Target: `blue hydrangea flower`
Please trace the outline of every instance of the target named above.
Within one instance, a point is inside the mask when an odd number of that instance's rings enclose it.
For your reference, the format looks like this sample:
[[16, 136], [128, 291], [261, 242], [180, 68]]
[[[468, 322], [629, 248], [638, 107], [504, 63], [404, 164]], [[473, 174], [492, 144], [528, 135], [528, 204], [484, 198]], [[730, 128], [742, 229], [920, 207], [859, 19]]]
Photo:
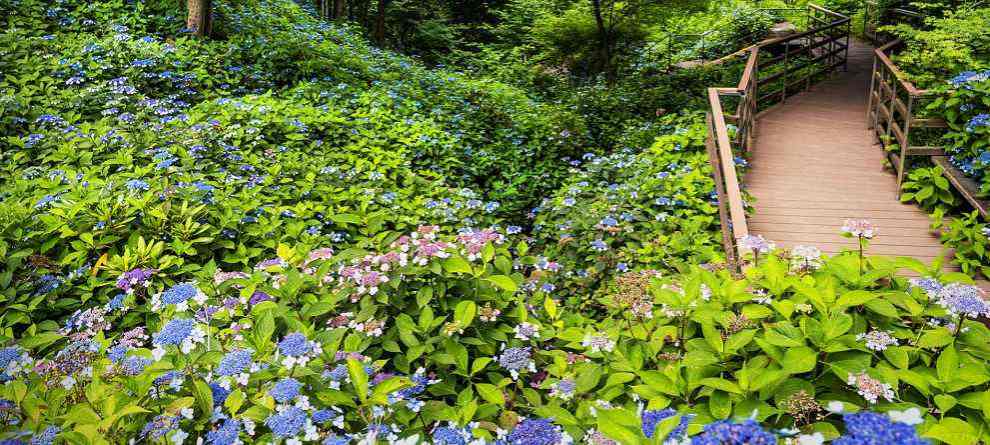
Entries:
[[[662, 421], [678, 414], [674, 409], [667, 409], [655, 411], [651, 410], [644, 411], [641, 416], [642, 430], [644, 435], [648, 438], [652, 438], [658, 424]], [[676, 443], [686, 435], [688, 425], [692, 417], [688, 415], [682, 415], [678, 424], [665, 439], [665, 444]]]
[[153, 344], [157, 346], [174, 345], [180, 345], [191, 333], [195, 324], [194, 320], [178, 318], [169, 321], [153, 339]]
[[29, 445], [52, 445], [61, 430], [58, 426], [48, 426], [40, 433], [32, 437]]
[[472, 434], [468, 428], [458, 428], [453, 424], [446, 426], [440, 426], [434, 429], [432, 436], [433, 442], [434, 445], [467, 445], [472, 439]]
[[160, 415], [145, 424], [139, 436], [143, 439], [157, 440], [165, 436], [166, 434], [179, 428], [179, 418], [175, 416], [164, 415]]
[[279, 412], [268, 417], [265, 421], [265, 423], [276, 437], [281, 438], [291, 437], [300, 433], [304, 428], [306, 421], [306, 413], [301, 408], [294, 406], [290, 406]]
[[331, 435], [327, 437], [323, 440], [322, 445], [348, 445], [352, 442], [350, 436], [345, 435], [339, 436], [335, 434], [331, 434]]
[[846, 428], [846, 434], [833, 441], [832, 445], [928, 445], [929, 441], [918, 437], [915, 428], [907, 424], [891, 421], [888, 416], [871, 412], [861, 412], [853, 414], [847, 414], [843, 416]]
[[229, 395], [230, 391], [226, 389], [218, 383], [213, 382], [209, 384], [211, 391], [214, 404], [214, 407], [218, 407], [223, 405], [226, 399]]
[[123, 360], [121, 367], [125, 375], [134, 376], [141, 374], [147, 366], [151, 364], [153, 360], [137, 356], [132, 356]]
[[507, 348], [497, 357], [499, 365], [508, 370], [513, 371], [520, 371], [526, 369], [531, 363], [531, 353], [529, 347], [516, 347], [514, 348]]
[[253, 355], [253, 351], [245, 349], [239, 349], [227, 353], [221, 360], [218, 365], [215, 373], [219, 376], [229, 376], [239, 374], [249, 367], [251, 363]]
[[972, 132], [976, 130], [976, 128], [990, 126], [990, 114], [983, 113], [975, 116], [967, 123], [966, 128], [967, 132]]
[[146, 181], [135, 179], [133, 179], [126, 182], [125, 186], [132, 191], [145, 191], [150, 189], [149, 185]]
[[706, 425], [702, 433], [692, 438], [691, 445], [774, 445], [778, 442], [774, 435], [762, 429], [758, 423], [750, 419], [740, 423], [736, 423], [729, 421], [719, 421]]
[[312, 415], [312, 419], [315, 424], [323, 424], [331, 421], [338, 417], [338, 413], [332, 410], [326, 409], [316, 410]]
[[290, 377], [279, 380], [269, 392], [270, 395], [279, 402], [286, 403], [290, 401], [299, 395], [302, 384], [296, 379]]
[[304, 334], [296, 332], [287, 335], [279, 342], [278, 347], [281, 354], [292, 357], [301, 356], [308, 354], [312, 350], [312, 346], [309, 342]]
[[563, 434], [560, 428], [547, 419], [526, 419], [519, 423], [515, 427], [506, 437], [501, 443], [505, 445], [557, 445], [562, 443], [564, 438]]
[[233, 445], [238, 443], [238, 439], [241, 428], [241, 422], [233, 419], [226, 419], [220, 427], [206, 433], [206, 440], [209, 445]]
[[180, 283], [168, 289], [162, 293], [161, 297], [162, 303], [173, 305], [183, 303], [196, 296], [199, 291], [193, 283]]

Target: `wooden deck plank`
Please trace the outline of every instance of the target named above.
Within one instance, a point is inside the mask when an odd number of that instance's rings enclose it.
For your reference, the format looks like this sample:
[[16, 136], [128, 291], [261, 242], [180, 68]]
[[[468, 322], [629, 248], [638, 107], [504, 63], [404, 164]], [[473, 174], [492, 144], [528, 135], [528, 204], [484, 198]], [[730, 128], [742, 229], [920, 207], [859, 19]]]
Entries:
[[[865, 107], [872, 66], [872, 48], [854, 40], [849, 53], [849, 69], [762, 113], [755, 128], [755, 144], [751, 153], [751, 169], [745, 174], [745, 188], [753, 198], [755, 210], [748, 220], [751, 233], [760, 234], [786, 249], [795, 245], [814, 245], [827, 254], [856, 249], [856, 240], [840, 237], [840, 229], [845, 219], [870, 219], [878, 228], [879, 235], [871, 241], [868, 252], [875, 255], [913, 257], [931, 264], [936, 258], [952, 258], [952, 252], [942, 246], [937, 236], [931, 229], [929, 216], [915, 206], [898, 202], [896, 180], [888, 169], [884, 168], [885, 155], [876, 143], [867, 125]], [[946, 270], [959, 270], [947, 260]]]

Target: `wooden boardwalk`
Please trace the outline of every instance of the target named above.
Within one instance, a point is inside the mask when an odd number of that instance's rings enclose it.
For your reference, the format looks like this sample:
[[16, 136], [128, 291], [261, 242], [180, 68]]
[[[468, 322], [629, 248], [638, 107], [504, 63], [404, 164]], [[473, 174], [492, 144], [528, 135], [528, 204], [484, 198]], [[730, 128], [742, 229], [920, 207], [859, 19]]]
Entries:
[[745, 186], [756, 199], [754, 213], [749, 219], [749, 232], [761, 235], [785, 248], [800, 245], [816, 246], [828, 255], [855, 248], [855, 241], [841, 236], [840, 229], [846, 219], [869, 219], [878, 227], [879, 235], [870, 243], [870, 254], [893, 256], [909, 256], [930, 263], [939, 256], [946, 255], [936, 235], [930, 231], [928, 215], [916, 206], [898, 203], [896, 177], [884, 167], [884, 156], [867, 126], [866, 101], [872, 66], [872, 47], [854, 40], [849, 48], [848, 69], [769, 109], [757, 119], [751, 171], [745, 175]]

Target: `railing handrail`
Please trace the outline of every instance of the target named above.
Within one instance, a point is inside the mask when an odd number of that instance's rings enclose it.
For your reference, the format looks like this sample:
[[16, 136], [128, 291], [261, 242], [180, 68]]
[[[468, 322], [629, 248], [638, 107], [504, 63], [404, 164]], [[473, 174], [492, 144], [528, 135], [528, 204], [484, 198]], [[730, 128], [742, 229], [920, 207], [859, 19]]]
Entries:
[[[738, 250], [738, 241], [749, 234], [745, 205], [735, 164], [735, 157], [726, 119], [731, 117], [737, 125], [736, 144], [742, 146], [742, 152], [748, 151], [759, 105], [759, 87], [760, 53], [762, 48], [773, 45], [786, 44], [784, 63], [792, 52], [790, 42], [806, 39], [809, 43], [804, 49], [810, 56], [816, 48], [825, 47], [821, 42], [811, 43], [818, 34], [850, 23], [849, 17], [813, 4], [808, 4], [809, 14], [814, 11], [830, 16], [833, 20], [803, 32], [768, 40], [739, 51], [727, 57], [734, 57], [748, 52], [746, 64], [739, 81], [735, 87], [712, 87], [707, 89], [710, 111], [706, 120], [709, 155], [714, 170], [719, 203], [720, 222], [723, 230], [723, 241], [728, 261], [733, 269], [740, 269], [743, 251]], [[838, 43], [842, 36], [837, 37], [829, 33], [825, 33], [825, 42], [829, 45], [824, 55], [813, 57], [810, 62], [797, 68], [811, 66], [818, 61], [825, 61], [827, 67], [822, 71], [831, 71], [845, 62], [846, 58], [839, 59], [836, 55], [849, 50], [848, 25], [845, 29], [846, 44]], [[741, 98], [735, 115], [726, 116], [720, 98], [724, 95], [735, 95]], [[786, 75], [782, 78], [784, 85], [781, 90], [781, 97], [786, 99], [788, 80]], [[810, 85], [813, 74], [808, 74], [805, 78]], [[791, 69], [791, 65], [785, 65], [785, 73]], [[727, 58], [722, 58], [709, 63], [718, 63]]]
[[909, 80], [907, 74], [894, 64], [887, 53], [897, 47], [905, 43], [900, 39], [896, 39], [874, 50], [875, 55], [880, 62], [884, 64], [887, 69], [893, 73], [901, 86], [910, 94], [916, 97], [920, 97], [933, 94], [933, 91], [926, 89], [919, 89]]

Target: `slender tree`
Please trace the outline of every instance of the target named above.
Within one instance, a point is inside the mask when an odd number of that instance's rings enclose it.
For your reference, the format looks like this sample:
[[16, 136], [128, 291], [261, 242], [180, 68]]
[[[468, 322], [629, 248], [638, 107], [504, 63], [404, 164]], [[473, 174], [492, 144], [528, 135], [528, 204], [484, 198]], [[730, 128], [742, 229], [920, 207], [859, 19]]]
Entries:
[[386, 9], [391, 0], [377, 0], [377, 8], [373, 30], [373, 38], [378, 45], [385, 45], [386, 21]]
[[195, 35], [203, 37], [212, 35], [212, 0], [187, 0], [188, 15], [187, 16], [186, 27], [192, 31]]
[[338, 21], [344, 21], [346, 18], [346, 0], [333, 0], [333, 18]]

